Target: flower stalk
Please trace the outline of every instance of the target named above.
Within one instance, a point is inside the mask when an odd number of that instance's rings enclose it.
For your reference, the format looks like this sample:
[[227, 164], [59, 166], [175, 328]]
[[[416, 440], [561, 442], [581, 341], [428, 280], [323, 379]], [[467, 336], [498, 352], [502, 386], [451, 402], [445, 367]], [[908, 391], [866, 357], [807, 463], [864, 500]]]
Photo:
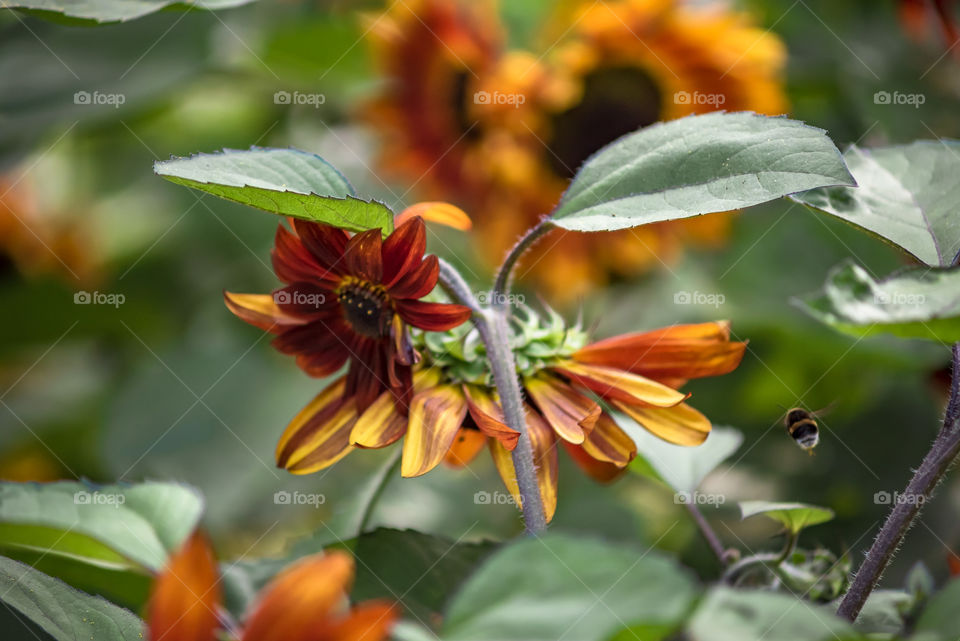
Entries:
[[953, 366], [950, 398], [940, 431], [920, 465], [901, 496], [904, 500], [897, 500], [854, 578], [838, 609], [838, 614], [852, 622], [856, 619], [870, 594], [874, 589], [924, 504], [931, 498], [936, 488], [960, 453], [960, 343], [953, 345]]
[[544, 217], [534, 226], [529, 229], [516, 243], [510, 250], [497, 272], [494, 284], [492, 300], [497, 301], [504, 301], [511, 287], [513, 269], [521, 256], [537, 242], [540, 238], [551, 230], [552, 226], [550, 218]]

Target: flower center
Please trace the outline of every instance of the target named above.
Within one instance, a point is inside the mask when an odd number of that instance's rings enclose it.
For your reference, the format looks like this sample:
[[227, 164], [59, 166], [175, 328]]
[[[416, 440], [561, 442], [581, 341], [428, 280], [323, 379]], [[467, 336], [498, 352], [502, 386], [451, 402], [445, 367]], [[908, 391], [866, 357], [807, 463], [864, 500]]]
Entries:
[[356, 332], [362, 335], [373, 338], [381, 338], [388, 335], [393, 313], [386, 290], [380, 285], [374, 284], [348, 276], [342, 282], [336, 291], [339, 303], [345, 318]]

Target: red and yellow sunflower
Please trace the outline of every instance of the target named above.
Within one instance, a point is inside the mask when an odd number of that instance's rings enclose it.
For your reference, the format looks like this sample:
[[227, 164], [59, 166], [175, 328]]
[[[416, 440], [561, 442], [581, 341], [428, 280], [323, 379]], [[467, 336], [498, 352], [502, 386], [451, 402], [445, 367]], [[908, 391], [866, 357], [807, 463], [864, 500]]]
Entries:
[[[390, 84], [363, 112], [381, 136], [383, 169], [417, 184], [428, 195], [460, 204], [474, 213], [480, 248], [491, 263], [499, 260], [519, 235], [552, 209], [572, 175], [587, 157], [619, 136], [655, 122], [718, 109], [778, 114], [788, 109], [783, 89], [784, 47], [776, 36], [753, 25], [749, 16], [718, 6], [672, 0], [624, 0], [600, 3], [586, 2], [564, 12], [566, 30], [549, 39], [543, 53], [506, 50], [493, 3], [468, 3], [461, 0], [418, 0], [396, 4], [372, 22], [371, 34], [376, 60]], [[586, 235], [555, 231], [530, 252], [518, 272], [534, 277], [554, 299], [572, 300], [613, 276], [631, 275], [674, 257], [686, 241], [713, 245], [724, 241], [729, 217], [715, 215], [616, 232]]]

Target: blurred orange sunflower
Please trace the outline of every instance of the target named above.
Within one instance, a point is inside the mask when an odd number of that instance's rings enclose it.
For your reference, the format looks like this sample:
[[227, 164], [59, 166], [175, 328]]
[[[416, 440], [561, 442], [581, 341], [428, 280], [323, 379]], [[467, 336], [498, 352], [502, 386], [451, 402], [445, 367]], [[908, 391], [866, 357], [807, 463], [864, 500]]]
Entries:
[[203, 534], [194, 533], [172, 557], [155, 581], [147, 608], [148, 641], [293, 641], [382, 641], [389, 636], [389, 631], [398, 614], [393, 605], [380, 601], [370, 601], [349, 608], [347, 598], [354, 573], [354, 561], [347, 553], [339, 552], [305, 557], [281, 572], [262, 590], [240, 630], [223, 624], [220, 617], [222, 598], [221, 581], [214, 554]]
[[[362, 113], [381, 135], [383, 169], [416, 184], [428, 195], [459, 203], [474, 212], [482, 250], [489, 261], [497, 261], [520, 234], [551, 210], [571, 177], [588, 156], [620, 136], [657, 121], [720, 109], [779, 114], [787, 109], [783, 87], [784, 47], [776, 36], [753, 25], [749, 17], [718, 4], [689, 3], [678, 0], [626, 0], [578, 5], [566, 15], [569, 27], [543, 54], [505, 50], [494, 5], [490, 2], [465, 3], [459, 0], [419, 0], [396, 4], [372, 22], [370, 32], [380, 69], [390, 82]], [[555, 231], [528, 254], [518, 273], [533, 276], [554, 300], [572, 300], [613, 276], [634, 274], [675, 256], [685, 241], [719, 245], [726, 239], [728, 216], [714, 215], [618, 232], [585, 235]]]

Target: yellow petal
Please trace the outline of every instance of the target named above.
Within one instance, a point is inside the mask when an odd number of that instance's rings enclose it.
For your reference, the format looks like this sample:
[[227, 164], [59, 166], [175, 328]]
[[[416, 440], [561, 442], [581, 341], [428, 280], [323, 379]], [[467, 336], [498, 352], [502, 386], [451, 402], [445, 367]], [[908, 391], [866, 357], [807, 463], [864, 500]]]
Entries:
[[500, 441], [508, 451], [512, 451], [516, 446], [520, 433], [506, 425], [502, 410], [492, 394], [478, 386], [464, 386], [464, 391], [467, 401], [469, 414], [481, 432]]
[[545, 420], [562, 439], [578, 445], [584, 441], [585, 435], [593, 426], [600, 415], [601, 409], [599, 405], [559, 379], [552, 377], [533, 377], [525, 380], [524, 385]]
[[711, 422], [701, 413], [685, 403], [669, 408], [659, 408], [630, 405], [614, 401], [613, 404], [653, 434], [664, 440], [677, 445], [690, 446], [697, 446], [705, 441], [711, 429]]
[[[530, 437], [537, 473], [537, 479], [547, 521], [551, 521], [557, 508], [558, 460], [556, 446], [556, 437], [553, 431], [540, 415], [527, 408], [527, 429]], [[511, 454], [497, 439], [489, 439], [491, 454], [497, 469], [506, 487], [513, 497], [518, 506], [522, 507], [522, 500], [520, 496]]]
[[407, 418], [403, 416], [397, 411], [393, 392], [388, 391], [381, 394], [367, 409], [359, 418], [353, 427], [350, 436], [350, 444], [365, 448], [382, 448], [395, 442], [406, 432]]
[[305, 324], [306, 320], [283, 312], [276, 303], [272, 294], [238, 294], [224, 291], [225, 303], [229, 310], [244, 321], [266, 331], [277, 331], [285, 327]]
[[613, 464], [619, 467], [624, 467], [636, 456], [637, 450], [636, 446], [632, 440], [615, 422], [605, 411], [601, 415], [593, 429], [587, 436], [582, 446], [585, 452], [595, 459]]
[[663, 384], [633, 373], [610, 367], [580, 363], [573, 361], [567, 361], [553, 368], [604, 398], [614, 399], [629, 403], [645, 403], [659, 407], [674, 407], [689, 396]]
[[467, 412], [466, 401], [459, 387], [451, 385], [442, 385], [416, 394], [411, 402], [407, 431], [404, 439], [401, 470], [402, 476], [407, 477], [419, 476], [433, 469], [443, 458], [450, 448]]
[[413, 216], [420, 216], [424, 221], [439, 223], [463, 231], [471, 229], [472, 223], [468, 215], [461, 209], [449, 203], [443, 202], [421, 202], [408, 207], [395, 217], [395, 226], [398, 227]]
[[306, 474], [328, 467], [343, 458], [353, 449], [349, 441], [351, 431], [357, 419], [357, 413], [354, 398], [343, 399], [345, 381], [342, 377], [327, 387], [294, 417], [286, 429], [277, 445], [276, 454], [277, 465], [295, 474]]

